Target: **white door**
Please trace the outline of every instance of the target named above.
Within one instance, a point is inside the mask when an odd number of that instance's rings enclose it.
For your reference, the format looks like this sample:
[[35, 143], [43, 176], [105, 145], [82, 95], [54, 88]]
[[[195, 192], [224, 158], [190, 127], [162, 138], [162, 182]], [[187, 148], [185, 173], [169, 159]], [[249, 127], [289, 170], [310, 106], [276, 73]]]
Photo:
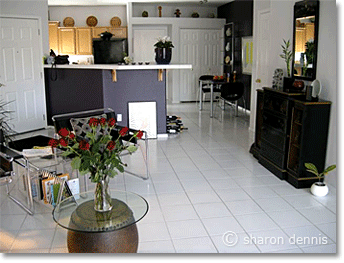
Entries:
[[271, 81], [269, 84], [269, 70], [271, 62], [270, 55], [270, 50], [269, 50], [271, 42], [270, 25], [270, 10], [263, 10], [258, 13], [257, 20], [257, 32], [255, 35], [255, 42], [256, 49], [254, 61], [255, 61], [255, 72], [253, 72], [253, 78], [254, 82], [252, 86], [253, 88], [251, 92], [251, 114], [252, 118], [250, 118], [250, 130], [253, 131], [255, 130], [256, 103], [257, 94], [256, 90], [264, 87], [268, 87], [271, 85]]
[[180, 62], [192, 64], [194, 70], [181, 70], [180, 75], [180, 101], [196, 101], [199, 90], [199, 84], [198, 80], [201, 75], [209, 74], [220, 75], [222, 72], [222, 68], [220, 64], [221, 40], [220, 41], [221, 30], [211, 29], [203, 30], [205, 29], [180, 29]]
[[192, 70], [181, 70], [180, 75], [180, 101], [196, 101], [197, 92], [198, 80], [200, 72], [201, 63], [200, 62], [200, 34], [199, 30], [182, 29], [180, 35], [181, 42], [180, 47], [180, 63], [192, 64]]
[[202, 30], [200, 36], [202, 45], [200, 46], [202, 55], [200, 56], [201, 60], [201, 75], [222, 75], [223, 70], [220, 64], [220, 56], [221, 44], [222, 42], [220, 38], [222, 30]]
[[132, 56], [136, 62], [154, 62], [155, 60], [154, 44], [157, 42], [157, 38], [167, 36], [167, 27], [158, 27], [148, 28], [133, 27], [133, 43]]
[[7, 107], [12, 112], [10, 122], [16, 132], [24, 132], [46, 127], [45, 112], [46, 112], [45, 99], [41, 45], [41, 38], [39, 35], [38, 19], [6, 18], [0, 18], [0, 37], [1, 41], [0, 46], [0, 83], [5, 84], [0, 89], [0, 99], [9, 103]]
[[270, 86], [269, 79], [269, 65], [271, 64], [270, 57], [270, 46], [271, 42], [270, 25], [270, 11], [266, 10], [259, 13], [258, 18], [258, 32], [257, 39], [258, 37], [257, 46], [256, 74], [257, 78], [255, 84], [257, 89], [265, 86]]

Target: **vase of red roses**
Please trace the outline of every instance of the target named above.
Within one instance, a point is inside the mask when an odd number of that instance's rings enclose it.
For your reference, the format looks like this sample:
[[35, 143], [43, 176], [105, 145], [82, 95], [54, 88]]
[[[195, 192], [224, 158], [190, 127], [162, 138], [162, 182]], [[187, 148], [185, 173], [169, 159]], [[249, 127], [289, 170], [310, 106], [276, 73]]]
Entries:
[[[116, 127], [116, 122], [114, 118], [108, 120], [104, 118], [90, 118], [89, 122], [90, 130], [84, 138], [77, 138], [74, 133], [63, 127], [58, 133], [61, 139], [51, 139], [48, 144], [53, 147], [61, 147], [65, 150], [62, 155], [67, 156], [74, 155], [71, 163], [72, 169], [77, 169], [82, 175], [89, 174], [92, 182], [96, 183], [94, 203], [94, 209], [99, 212], [104, 212], [112, 210], [112, 201], [109, 189], [109, 178], [115, 177], [119, 172], [123, 173], [126, 164], [121, 161], [120, 155], [124, 150], [131, 154], [137, 150], [137, 146], [130, 142], [135, 138], [141, 139], [143, 135], [143, 131], [133, 132], [126, 144], [122, 143], [121, 138], [128, 135], [129, 130], [126, 126], [118, 130]], [[118, 132], [118, 136], [115, 140], [111, 134], [114, 129]]]

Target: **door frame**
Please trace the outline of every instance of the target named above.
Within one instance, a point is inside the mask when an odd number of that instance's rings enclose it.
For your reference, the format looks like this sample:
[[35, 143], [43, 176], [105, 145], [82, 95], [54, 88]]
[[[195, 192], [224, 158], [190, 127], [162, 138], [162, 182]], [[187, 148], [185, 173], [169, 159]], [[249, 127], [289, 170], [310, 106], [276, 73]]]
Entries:
[[254, 23], [253, 36], [253, 60], [254, 62], [252, 66], [252, 72], [251, 93], [250, 118], [250, 120], [249, 131], [255, 133], [256, 115], [257, 90], [256, 85], [256, 80], [258, 77], [258, 68], [259, 64], [258, 57], [258, 46], [259, 36], [258, 38], [259, 30], [259, 24], [260, 16], [264, 13], [270, 13], [271, 16], [271, 7], [266, 9], [259, 10], [255, 13], [254, 11], [254, 20], [253, 25]]
[[[41, 54], [43, 60], [44, 53], [43, 50], [43, 38], [42, 21], [41, 17], [37, 16], [23, 15], [1, 14], [0, 14], [0, 18], [21, 19], [26, 19], [35, 20], [37, 21], [37, 25], [39, 32], [39, 43], [36, 48], [38, 48], [39, 54]], [[45, 81], [44, 68], [44, 64], [42, 60], [42, 63], [40, 67], [41, 72], [41, 76], [43, 101], [43, 111], [45, 122], [43, 129], [48, 127], [47, 122], [47, 115], [46, 96]], [[25, 133], [27, 132], [22, 132]]]

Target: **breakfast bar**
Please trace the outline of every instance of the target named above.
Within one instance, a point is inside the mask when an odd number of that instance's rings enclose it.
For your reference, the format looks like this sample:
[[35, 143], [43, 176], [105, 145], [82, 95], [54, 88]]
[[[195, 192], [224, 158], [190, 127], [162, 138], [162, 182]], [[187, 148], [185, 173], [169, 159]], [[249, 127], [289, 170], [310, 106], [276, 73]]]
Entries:
[[125, 65], [105, 64], [83, 65], [59, 65], [52, 67], [52, 65], [45, 65], [45, 83], [46, 93], [47, 115], [48, 124], [52, 125], [51, 117], [55, 115], [60, 114], [102, 108], [112, 108], [117, 114], [121, 114], [122, 119], [117, 120], [119, 125], [128, 126], [129, 122], [128, 109], [129, 102], [156, 102], [157, 135], [166, 133], [166, 85], [167, 71], [181, 69], [192, 69], [192, 64], [175, 64], [161, 65], [153, 63], [148, 65]]

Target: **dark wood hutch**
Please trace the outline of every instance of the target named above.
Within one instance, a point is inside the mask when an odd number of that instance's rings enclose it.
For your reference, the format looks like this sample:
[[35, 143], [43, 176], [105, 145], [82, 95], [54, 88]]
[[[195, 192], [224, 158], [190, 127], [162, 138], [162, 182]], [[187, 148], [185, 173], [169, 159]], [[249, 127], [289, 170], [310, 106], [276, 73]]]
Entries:
[[305, 101], [305, 93], [297, 93], [285, 92], [269, 88], [263, 88], [263, 90], [258, 90], [257, 97], [256, 128], [255, 141], [250, 150], [254, 157], [266, 168], [282, 180], [286, 180], [291, 184], [297, 188], [308, 188], [318, 179], [310, 173], [306, 171], [304, 164], [308, 162], [315, 164], [319, 170], [323, 170], [325, 166], [327, 143], [330, 114], [331, 102], [327, 101]]

